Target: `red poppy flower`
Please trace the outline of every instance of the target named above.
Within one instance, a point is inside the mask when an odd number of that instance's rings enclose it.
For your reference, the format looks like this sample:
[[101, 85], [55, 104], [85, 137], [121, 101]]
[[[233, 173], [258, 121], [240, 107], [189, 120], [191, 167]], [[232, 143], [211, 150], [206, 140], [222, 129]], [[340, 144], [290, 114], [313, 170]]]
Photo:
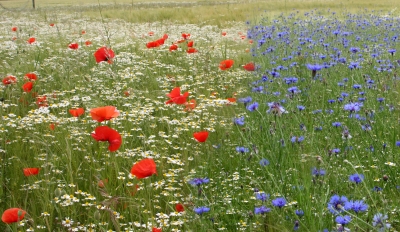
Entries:
[[6, 85], [17, 83], [17, 80], [15, 76], [8, 76], [4, 78], [3, 78], [2, 82], [5, 86]]
[[162, 228], [157, 228], [153, 227], [152, 230], [152, 232], [162, 232]]
[[176, 87], [168, 94], [166, 96], [170, 97], [170, 100], [167, 101], [166, 104], [173, 104], [171, 103], [180, 104], [185, 104], [187, 101], [187, 97], [189, 96], [189, 92], [186, 92], [183, 94], [180, 93], [180, 87]]
[[185, 210], [183, 205], [179, 203], [175, 205], [175, 210], [178, 212], [184, 212]]
[[36, 81], [37, 79], [37, 75], [34, 73], [28, 73], [24, 75], [26, 76], [25, 77], [29, 79], [29, 80]]
[[91, 41], [87, 40], [85, 43], [86, 46], [89, 46], [93, 43]]
[[246, 70], [249, 71], [255, 71], [255, 64], [252, 62], [246, 64], [242, 67]]
[[87, 31], [83, 30], [81, 32], [82, 36], [84, 34], [86, 34], [86, 32]]
[[52, 130], [54, 130], [56, 126], [56, 124], [52, 123], [49, 125], [49, 129]]
[[198, 52], [198, 50], [192, 47], [191, 47], [187, 49], [187, 53], [189, 53], [189, 54]]
[[153, 36], [154, 34], [155, 33], [151, 31], [149, 32], [148, 33], [149, 36]]
[[97, 63], [99, 63], [105, 61], [106, 61], [111, 64], [112, 62], [112, 60], [115, 56], [115, 54], [113, 50], [109, 48], [105, 47], [102, 47], [98, 49], [94, 54]]
[[24, 167], [23, 172], [25, 176], [38, 175], [40, 170], [39, 168], [25, 168]]
[[68, 45], [69, 48], [75, 50], [79, 48], [79, 44], [77, 43], [72, 43]]
[[102, 107], [96, 108], [91, 109], [90, 113], [93, 120], [100, 122], [107, 120], [109, 120], [118, 116], [119, 116], [119, 111], [113, 106], [106, 106]]
[[194, 43], [194, 41], [190, 41], [187, 43], [187, 47], [193, 47]]
[[16, 31], [19, 29], [16, 27], [12, 27], [11, 30], [15, 32]]
[[5, 223], [9, 224], [21, 221], [22, 220], [23, 220], [26, 213], [27, 212], [23, 210], [18, 208], [11, 208], [6, 210], [5, 210], [2, 215], [2, 221]]
[[37, 40], [33, 37], [31, 37], [26, 41], [30, 44], [31, 44], [35, 42]]
[[252, 44], [253, 42], [253, 40], [249, 40], [249, 44]]
[[29, 82], [25, 83], [22, 87], [23, 91], [26, 92], [30, 92], [31, 91], [33, 87], [33, 83], [32, 82]]
[[168, 35], [164, 34], [166, 35], [162, 36], [164, 37], [157, 40], [153, 41], [147, 43], [146, 46], [147, 48], [151, 48], [158, 47], [164, 44], [165, 41], [168, 37]]
[[122, 139], [120, 134], [115, 130], [107, 126], [100, 126], [96, 128], [94, 133], [91, 134], [92, 137], [97, 141], [108, 141], [109, 144], [108, 149], [109, 151], [113, 152], [117, 150], [118, 150], [122, 143]]
[[108, 183], [108, 179], [103, 179], [105, 180], [99, 180], [98, 182], [98, 186], [99, 188], [103, 188], [106, 186], [104, 185]]
[[174, 51], [178, 49], [178, 48], [177, 44], [172, 44], [169, 49], [169, 51]]
[[78, 108], [74, 109], [70, 109], [69, 112], [73, 117], [79, 117], [84, 114], [85, 111], [84, 108]]
[[232, 103], [236, 102], [236, 98], [227, 98], [227, 100], [231, 103]]
[[191, 111], [197, 106], [196, 101], [195, 99], [191, 99], [189, 102], [185, 102], [185, 107], [184, 111]]
[[150, 41], [152, 42], [148, 42], [146, 45], [147, 48], [153, 48], [158, 47], [161, 45], [156, 41]]
[[47, 100], [47, 96], [45, 95], [43, 96], [41, 96], [37, 97], [36, 103], [40, 109], [41, 106], [42, 107], [47, 107], [48, 105]]
[[190, 38], [191, 35], [186, 33], [182, 33], [182, 36], [185, 40]]
[[50, 23], [49, 26], [53, 27], [55, 24], [54, 23]]
[[221, 34], [222, 36], [226, 36], [227, 33], [226, 32], [222, 32]]
[[221, 61], [219, 67], [221, 70], [226, 70], [232, 67], [234, 63], [234, 61], [229, 59], [227, 60]]
[[137, 179], [140, 179], [148, 177], [154, 175], [152, 174], [157, 174], [156, 165], [153, 159], [149, 158], [146, 158], [134, 164], [131, 169], [130, 173], [135, 176], [136, 176]]
[[207, 131], [200, 131], [202, 132], [197, 132], [193, 133], [194, 138], [199, 142], [203, 143], [204, 142], [207, 140], [209, 132]]

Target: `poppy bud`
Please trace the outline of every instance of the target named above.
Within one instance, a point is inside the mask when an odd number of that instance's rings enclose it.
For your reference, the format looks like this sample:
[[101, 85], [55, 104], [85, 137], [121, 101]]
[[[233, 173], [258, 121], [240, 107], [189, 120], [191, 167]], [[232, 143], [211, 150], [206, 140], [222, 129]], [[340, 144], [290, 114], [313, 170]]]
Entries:
[[60, 197], [62, 194], [61, 189], [59, 188], [57, 188], [54, 193], [56, 197]]
[[94, 218], [98, 221], [100, 221], [101, 217], [101, 213], [98, 211], [97, 210], [94, 214]]
[[386, 175], [384, 175], [383, 178], [384, 181], [388, 181], [389, 177]]

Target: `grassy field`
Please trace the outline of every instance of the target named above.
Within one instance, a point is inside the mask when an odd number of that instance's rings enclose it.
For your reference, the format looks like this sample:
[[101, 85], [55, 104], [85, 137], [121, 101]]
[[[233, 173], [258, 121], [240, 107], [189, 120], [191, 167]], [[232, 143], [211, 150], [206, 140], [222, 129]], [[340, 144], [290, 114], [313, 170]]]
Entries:
[[399, 71], [400, 67], [399, 42], [400, 22], [397, 1], [248, 1], [244, 2], [212, 1], [176, 1], [172, 2], [146, 1], [85, 2], [36, 0], [37, 10], [30, 9], [30, 1], [0, 1], [6, 9], [1, 9], [0, 40], [2, 62], [0, 66], [0, 160], [0, 210], [2, 214], [1, 231], [271, 231], [400, 231], [400, 174]]
[[[87, 16], [99, 19], [101, 9], [102, 17], [114, 19], [118, 18], [133, 23], [142, 23], [158, 21], [165, 21], [194, 24], [202, 24], [224, 26], [228, 23], [237, 22], [243, 22], [250, 19], [257, 19], [262, 15], [270, 17], [275, 17], [284, 12], [295, 10], [302, 12], [318, 9], [355, 13], [363, 9], [369, 9], [399, 12], [400, 2], [396, 0], [384, 0], [380, 1], [368, 0], [297, 0], [275, 1], [271, 0], [261, 1], [257, 0], [239, 1], [229, 1], [225, 0], [211, 1], [180, 0], [176, 1], [160, 1], [150, 0], [145, 2], [136, 0], [131, 1], [127, 0], [110, 1], [106, 0], [73, 1], [49, 0], [40, 1], [36, 0], [36, 6], [38, 10], [45, 11], [51, 11], [63, 7], [63, 11], [72, 13], [79, 12], [83, 16]], [[31, 6], [31, 1], [21, 1], [12, 0], [0, 2], [4, 7], [12, 9], [14, 8], [28, 10]]]

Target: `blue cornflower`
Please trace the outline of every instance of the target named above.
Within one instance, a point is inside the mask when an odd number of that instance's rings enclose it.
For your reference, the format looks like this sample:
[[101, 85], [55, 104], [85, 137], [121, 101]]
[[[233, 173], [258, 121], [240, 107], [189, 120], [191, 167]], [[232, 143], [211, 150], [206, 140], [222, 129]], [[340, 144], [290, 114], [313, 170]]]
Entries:
[[335, 100], [333, 99], [329, 99], [328, 102], [329, 103], [331, 104], [335, 102]]
[[297, 88], [299, 87], [293, 86], [291, 87], [290, 87], [286, 90], [288, 90], [288, 92], [295, 94], [296, 93], [300, 93], [301, 91]]
[[246, 107], [246, 109], [252, 112], [252, 111], [257, 110], [259, 105], [258, 102], [255, 102], [251, 104]]
[[383, 190], [381, 187], [377, 186], [376, 186], [372, 188], [372, 191], [379, 192]]
[[341, 123], [339, 122], [334, 122], [333, 121], [332, 126], [336, 127], [340, 127], [341, 125]]
[[252, 101], [252, 97], [249, 96], [244, 98], [240, 98], [239, 97], [238, 102], [246, 104], [251, 102]]
[[371, 125], [367, 124], [363, 125], [362, 126], [362, 130], [367, 131], [371, 131], [372, 129]]
[[344, 105], [344, 110], [350, 111], [351, 113], [360, 111], [360, 110], [363, 105], [363, 103], [355, 102], [356, 103], [351, 103]]
[[353, 87], [355, 89], [361, 89], [362, 87], [362, 85], [358, 84], [354, 84]]
[[207, 178], [195, 178], [191, 180], [188, 183], [192, 185], [199, 186], [202, 184], [209, 183], [209, 179]]
[[285, 206], [286, 202], [285, 198], [281, 197], [279, 198], [275, 198], [277, 199], [272, 200], [272, 205], [276, 207], [281, 208]]
[[382, 232], [386, 230], [384, 229], [388, 229], [391, 228], [391, 224], [387, 223], [386, 222], [387, 218], [388, 220], [388, 216], [386, 215], [380, 214], [382, 213], [378, 213], [376, 214], [375, 214], [372, 220], [372, 225], [375, 227], [377, 227], [379, 232]]
[[343, 96], [344, 98], [349, 96], [349, 94], [345, 92], [342, 92], [341, 94], [342, 98]]
[[335, 154], [341, 153], [340, 152], [341, 150], [339, 148], [335, 148], [330, 151]]
[[263, 90], [263, 86], [257, 86], [252, 88], [252, 92], [262, 92]]
[[322, 126], [318, 126], [314, 128], [314, 131], [322, 131], [323, 127], [322, 129]]
[[210, 208], [205, 206], [200, 206], [202, 207], [196, 207], [194, 208], [194, 212], [197, 214], [202, 215], [202, 214], [210, 211]]
[[263, 214], [267, 213], [271, 211], [271, 209], [266, 207], [266, 206], [263, 205], [259, 207], [255, 207], [254, 212], [256, 214]]
[[305, 110], [305, 107], [301, 105], [298, 105], [297, 107], [299, 111], [301, 111]]
[[349, 210], [353, 210], [355, 213], [364, 212], [368, 209], [368, 205], [363, 202], [363, 200], [359, 200], [355, 201], [351, 200], [352, 201], [348, 201], [345, 205], [345, 209], [348, 211]]
[[300, 136], [300, 137], [293, 136], [291, 139], [292, 144], [293, 143], [298, 142], [299, 143], [303, 141], [304, 140], [304, 136]]
[[353, 174], [349, 176], [349, 181], [353, 182], [357, 184], [361, 183], [364, 179], [364, 175], [362, 174], [355, 173], [357, 174]]
[[400, 141], [396, 141], [395, 145], [398, 147], [400, 147]]
[[245, 153], [249, 152], [249, 148], [243, 147], [238, 146], [237, 148], [236, 146], [236, 151], [241, 153]]
[[296, 209], [295, 214], [300, 217], [304, 216], [304, 211], [300, 209], [298, 210], [297, 211]]
[[267, 159], [263, 158], [259, 161], [259, 164], [263, 167], [267, 166], [268, 164], [269, 166], [269, 161]]
[[384, 98], [377, 98], [377, 100], [380, 104], [381, 103], [386, 99]]
[[318, 71], [322, 69], [323, 67], [322, 65], [316, 64], [308, 64], [306, 65], [309, 70], [314, 71]]
[[361, 68], [361, 66], [359, 66], [359, 62], [350, 62], [349, 66], [348, 66], [351, 70]]
[[326, 174], [326, 170], [322, 169], [320, 169], [318, 170], [315, 166], [312, 170], [312, 175], [317, 176], [324, 176]]
[[281, 115], [281, 114], [286, 112], [286, 110], [281, 106], [279, 102], [271, 102], [269, 103], [268, 104], [269, 108], [270, 107], [268, 111], [267, 109], [267, 113], [271, 113], [279, 115]]
[[350, 50], [350, 52], [355, 53], [359, 52], [360, 50], [360, 48], [356, 47], [351, 47]]
[[294, 226], [293, 230], [296, 231], [298, 230], [300, 225], [299, 221], [296, 220], [294, 224]]
[[388, 52], [393, 56], [396, 51], [396, 49], [388, 49]]
[[270, 195], [271, 194], [261, 193], [257, 192], [256, 195], [256, 199], [259, 200], [263, 201], [263, 202], [269, 199]]
[[234, 124], [236, 125], [243, 126], [245, 124], [244, 120], [245, 120], [244, 116], [243, 116], [239, 118], [235, 118], [234, 120]]
[[337, 223], [342, 225], [343, 226], [347, 224], [351, 221], [351, 217], [348, 215], [344, 215], [346, 216], [337, 216], [335, 220]]
[[324, 66], [318, 64], [312, 65], [314, 64], [308, 64], [306, 65], [308, 69], [312, 71], [312, 77], [314, 78], [316, 75], [317, 71], [321, 70]]
[[335, 195], [331, 197], [329, 202], [328, 205], [328, 210], [333, 214], [337, 214], [341, 213], [344, 209], [345, 203], [349, 201], [348, 200], [347, 197], [343, 196]]

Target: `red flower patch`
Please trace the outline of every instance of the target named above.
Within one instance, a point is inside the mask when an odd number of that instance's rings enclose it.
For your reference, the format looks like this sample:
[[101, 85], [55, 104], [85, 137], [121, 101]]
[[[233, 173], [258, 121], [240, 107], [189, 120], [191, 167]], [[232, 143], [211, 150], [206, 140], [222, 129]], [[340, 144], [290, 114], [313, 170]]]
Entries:
[[186, 92], [183, 94], [180, 93], [180, 87], [175, 87], [170, 93], [165, 96], [170, 97], [170, 100], [167, 101], [166, 104], [173, 104], [171, 103], [180, 104], [185, 104], [187, 101], [187, 97], [189, 96], [189, 92]]
[[154, 175], [152, 174], [157, 174], [156, 165], [153, 159], [147, 158], [144, 159], [134, 164], [131, 169], [130, 173], [135, 176], [136, 176], [137, 179], [140, 179], [148, 177]]
[[112, 60], [115, 56], [115, 54], [113, 50], [109, 48], [105, 47], [102, 47], [98, 49], [94, 54], [97, 63], [99, 63], [105, 61], [106, 61], [111, 64], [112, 62]]
[[122, 143], [122, 139], [120, 134], [115, 130], [107, 126], [100, 126], [96, 128], [94, 133], [91, 134], [92, 137], [97, 141], [108, 141], [109, 144], [108, 149], [109, 151], [113, 152], [117, 150], [118, 150]]
[[197, 132], [193, 133], [194, 138], [199, 142], [203, 143], [204, 142], [207, 140], [209, 133], [208, 131], [200, 131], [202, 132]]
[[119, 111], [113, 106], [105, 106], [103, 107], [95, 108], [91, 109], [90, 113], [93, 120], [100, 122], [114, 118], [118, 117], [119, 115]]
[[25, 176], [38, 175], [40, 170], [39, 168], [25, 168], [24, 167], [23, 172]]
[[234, 61], [229, 59], [227, 60], [221, 61], [219, 67], [221, 70], [226, 70], [232, 67], [234, 63]]
[[26, 213], [27, 212], [23, 210], [18, 208], [11, 208], [6, 210], [5, 210], [2, 215], [2, 221], [7, 224], [9, 224], [21, 221], [22, 220], [23, 220]]

